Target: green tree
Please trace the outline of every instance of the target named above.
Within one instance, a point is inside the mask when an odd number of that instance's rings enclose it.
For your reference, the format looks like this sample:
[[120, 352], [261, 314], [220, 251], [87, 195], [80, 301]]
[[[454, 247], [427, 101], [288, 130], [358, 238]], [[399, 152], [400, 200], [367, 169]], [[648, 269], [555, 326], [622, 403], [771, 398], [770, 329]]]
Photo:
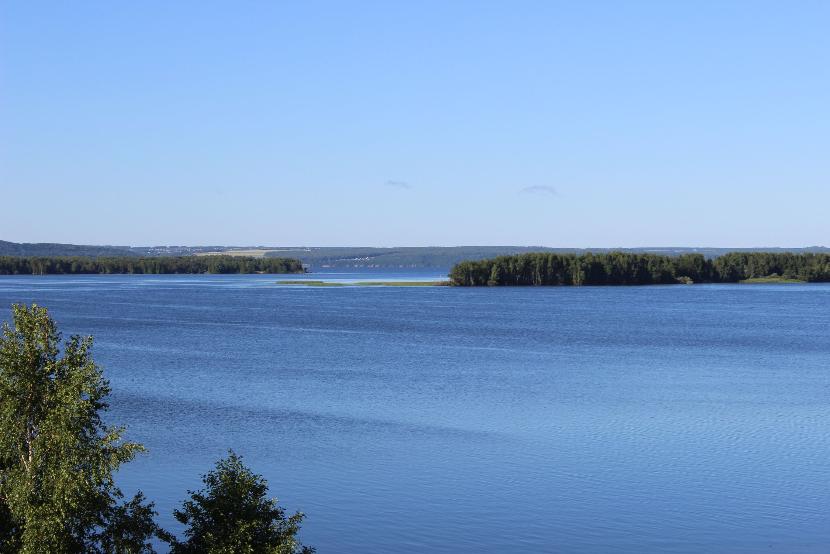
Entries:
[[502, 269], [500, 264], [496, 261], [493, 265], [487, 285], [492, 286], [497, 286], [502, 284]]
[[54, 321], [44, 307], [13, 305], [13, 327], [4, 322], [0, 342], [0, 542], [0, 551], [30, 553], [117, 553], [150, 552], [149, 539], [160, 531], [153, 522], [153, 504], [146, 504], [140, 494], [125, 505], [118, 504], [123, 495], [114, 483], [113, 472], [143, 449], [141, 445], [122, 441], [123, 429], [106, 426], [99, 415], [108, 408], [105, 400], [111, 389], [91, 356], [92, 339], [73, 336], [60, 348], [60, 334]]
[[242, 462], [241, 458], [231, 451], [228, 457], [217, 462], [215, 468], [203, 476], [204, 489], [195, 492], [189, 491], [190, 499], [184, 502], [181, 510], [173, 511], [176, 519], [187, 526], [184, 534], [187, 540], [183, 542], [172, 539], [172, 552], [176, 554], [202, 553], [207, 554], [311, 554], [314, 550], [299, 543], [296, 536], [305, 515], [299, 512], [287, 517], [275, 499], [267, 499], [268, 485], [264, 478], [251, 472]]

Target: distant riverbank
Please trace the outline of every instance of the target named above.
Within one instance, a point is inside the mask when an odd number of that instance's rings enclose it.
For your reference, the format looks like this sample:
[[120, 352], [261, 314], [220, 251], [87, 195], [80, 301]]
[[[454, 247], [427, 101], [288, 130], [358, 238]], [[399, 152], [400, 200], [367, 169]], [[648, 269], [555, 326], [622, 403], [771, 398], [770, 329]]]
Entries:
[[101, 257], [97, 258], [81, 257], [25, 257], [3, 256], [0, 260], [0, 275], [59, 275], [82, 274], [276, 274], [297, 274], [305, 272], [303, 265], [299, 260], [290, 258], [262, 258], [231, 256], [172, 256], [150, 257]]

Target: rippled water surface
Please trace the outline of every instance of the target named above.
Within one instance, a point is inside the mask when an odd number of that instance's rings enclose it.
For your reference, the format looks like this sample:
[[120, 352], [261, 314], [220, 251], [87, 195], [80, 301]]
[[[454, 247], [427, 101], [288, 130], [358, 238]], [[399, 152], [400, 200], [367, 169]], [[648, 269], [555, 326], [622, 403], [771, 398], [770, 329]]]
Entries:
[[322, 552], [830, 552], [830, 285], [712, 285], [614, 288], [309, 287], [276, 285], [274, 276], [55, 276], [0, 278], [2, 320], [11, 301], [47, 304], [65, 332], [95, 335], [95, 355], [114, 387], [108, 420], [128, 426], [128, 436], [151, 450], [118, 475], [125, 490], [140, 488], [157, 503], [163, 525], [178, 531], [170, 513], [213, 462], [232, 447], [267, 478], [283, 506], [309, 515], [301, 537]]

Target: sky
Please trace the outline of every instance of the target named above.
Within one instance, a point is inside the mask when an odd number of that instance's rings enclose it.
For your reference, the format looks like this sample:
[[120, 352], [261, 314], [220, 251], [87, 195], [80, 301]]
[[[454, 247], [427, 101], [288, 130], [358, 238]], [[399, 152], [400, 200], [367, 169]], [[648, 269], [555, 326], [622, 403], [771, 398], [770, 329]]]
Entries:
[[705, 246], [729, 247], [830, 245], [830, 2], [822, 1], [509, 1], [312, 1], [40, 2], [0, 0], [0, 241], [136, 245], [279, 245], [306, 246], [535, 245], [570, 247]]

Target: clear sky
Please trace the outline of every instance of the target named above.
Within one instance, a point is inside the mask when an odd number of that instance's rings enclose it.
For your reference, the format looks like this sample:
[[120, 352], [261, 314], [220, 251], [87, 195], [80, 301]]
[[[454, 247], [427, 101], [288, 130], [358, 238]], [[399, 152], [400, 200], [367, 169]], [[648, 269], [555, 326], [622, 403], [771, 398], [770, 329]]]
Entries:
[[428, 245], [497, 244], [564, 246], [797, 246], [830, 244], [830, 2], [824, 1], [568, 1], [394, 1], [362, 2], [272, 1], [46, 2], [0, 1], [0, 240], [102, 244]]

